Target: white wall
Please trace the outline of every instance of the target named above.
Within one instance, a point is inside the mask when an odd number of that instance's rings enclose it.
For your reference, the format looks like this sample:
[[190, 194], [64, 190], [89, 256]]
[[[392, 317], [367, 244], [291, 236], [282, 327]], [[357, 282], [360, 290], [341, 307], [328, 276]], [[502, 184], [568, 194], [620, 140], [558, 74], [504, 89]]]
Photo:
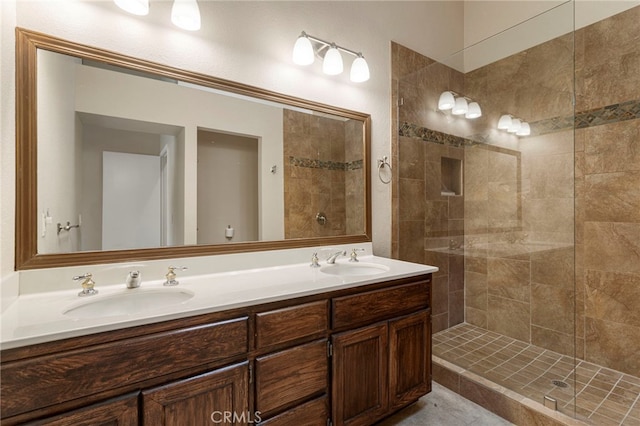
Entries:
[[[69, 222], [73, 225], [78, 224], [79, 216], [77, 183], [81, 181], [79, 177], [80, 172], [77, 168], [81, 151], [76, 145], [82, 143], [77, 139], [78, 127], [75, 114], [75, 70], [78, 59], [41, 50], [38, 54], [39, 68], [44, 72], [38, 73], [37, 92], [38, 112], [38, 131], [39, 149], [37, 153], [38, 174], [37, 178], [38, 192], [38, 253], [61, 253], [78, 251], [80, 239], [78, 229], [74, 228], [68, 231], [57, 232], [57, 223], [64, 225]], [[43, 215], [49, 215], [51, 223], [44, 223]]]

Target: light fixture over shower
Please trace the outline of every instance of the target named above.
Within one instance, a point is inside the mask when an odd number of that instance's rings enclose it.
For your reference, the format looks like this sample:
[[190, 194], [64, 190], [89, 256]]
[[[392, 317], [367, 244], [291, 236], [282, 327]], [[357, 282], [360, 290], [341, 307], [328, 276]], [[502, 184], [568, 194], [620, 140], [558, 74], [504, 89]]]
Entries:
[[497, 127], [499, 130], [503, 130], [518, 136], [529, 136], [531, 133], [531, 129], [529, 124], [523, 120], [515, 117], [510, 114], [503, 114], [499, 119]]
[[[201, 27], [201, 18], [198, 5], [196, 0], [174, 0], [171, 13], [171, 22], [180, 28], [191, 31], [198, 31]], [[149, 14], [149, 0], [114, 0], [115, 4], [122, 9], [130, 13], [141, 16]]]
[[482, 113], [479, 103], [468, 98], [468, 97], [460, 95], [452, 91], [446, 91], [441, 93], [438, 102], [438, 110], [443, 111], [451, 110], [451, 114], [456, 115], [463, 115], [468, 119], [473, 119], [481, 117]]
[[363, 82], [369, 80], [370, 74], [368, 65], [361, 52], [357, 52], [307, 34], [303, 31], [296, 41], [294, 46], [292, 58], [294, 63], [304, 66], [312, 64], [317, 56], [323, 58], [323, 72], [328, 75], [337, 75], [342, 73], [344, 68], [341, 52], [347, 53], [356, 57], [351, 66], [350, 75], [351, 82]]

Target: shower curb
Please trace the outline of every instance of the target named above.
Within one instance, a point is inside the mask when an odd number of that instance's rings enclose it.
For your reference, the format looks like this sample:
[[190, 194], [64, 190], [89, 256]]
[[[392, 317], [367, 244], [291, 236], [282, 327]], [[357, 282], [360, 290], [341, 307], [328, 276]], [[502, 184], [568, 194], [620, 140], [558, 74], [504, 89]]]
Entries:
[[537, 425], [542, 424], [546, 426], [586, 426], [590, 423], [574, 418], [560, 412], [549, 409], [542, 404], [490, 381], [472, 372], [457, 366], [436, 356], [432, 356], [432, 366], [433, 380], [465, 398], [477, 404], [499, 416], [517, 425]]

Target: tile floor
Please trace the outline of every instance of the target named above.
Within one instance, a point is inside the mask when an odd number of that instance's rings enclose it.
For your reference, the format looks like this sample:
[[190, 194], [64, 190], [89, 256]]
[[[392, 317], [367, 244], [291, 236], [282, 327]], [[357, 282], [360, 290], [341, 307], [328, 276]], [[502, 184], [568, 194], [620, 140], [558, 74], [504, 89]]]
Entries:
[[513, 424], [475, 404], [443, 386], [433, 382], [432, 391], [413, 404], [378, 424], [377, 426], [477, 426], [505, 426]]
[[598, 366], [594, 364], [579, 360], [575, 368], [573, 358], [538, 347], [477, 327], [464, 323], [433, 335], [433, 354], [438, 357], [487, 379], [530, 399], [542, 403], [545, 395], [557, 400], [558, 411], [597, 426], [620, 425], [640, 425], [640, 378]]

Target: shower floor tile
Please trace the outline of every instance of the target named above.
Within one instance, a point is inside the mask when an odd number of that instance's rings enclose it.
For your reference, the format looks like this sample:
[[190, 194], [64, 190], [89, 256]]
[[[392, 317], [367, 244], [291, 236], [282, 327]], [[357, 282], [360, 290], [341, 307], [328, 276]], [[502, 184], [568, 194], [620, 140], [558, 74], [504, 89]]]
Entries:
[[433, 355], [468, 370], [534, 401], [541, 401], [545, 395], [555, 398], [558, 402], [558, 411], [594, 425], [640, 425], [640, 378], [632, 376], [577, 359], [575, 367], [573, 358], [510, 338], [478, 327], [463, 323], [433, 335]]

